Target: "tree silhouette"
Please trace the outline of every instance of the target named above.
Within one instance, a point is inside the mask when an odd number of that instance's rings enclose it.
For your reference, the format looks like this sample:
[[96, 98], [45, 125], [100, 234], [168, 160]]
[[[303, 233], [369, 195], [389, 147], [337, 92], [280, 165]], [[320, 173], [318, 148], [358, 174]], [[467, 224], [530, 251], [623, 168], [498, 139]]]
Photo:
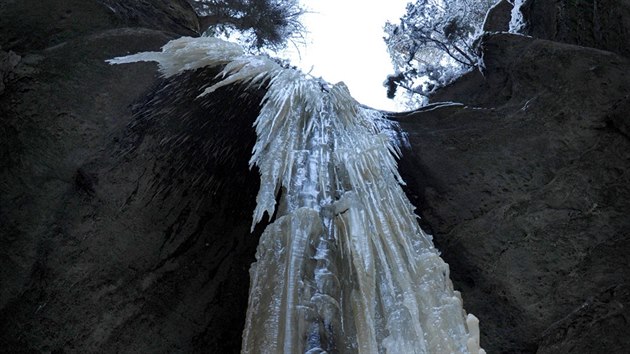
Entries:
[[299, 0], [188, 0], [200, 16], [200, 22], [202, 30], [210, 30], [217, 32], [236, 30], [245, 34], [248, 38], [246, 42], [251, 46], [258, 49], [265, 47], [273, 49], [279, 49], [285, 47], [287, 42], [293, 40], [301, 38], [305, 29], [298, 18], [306, 11], [299, 5]]

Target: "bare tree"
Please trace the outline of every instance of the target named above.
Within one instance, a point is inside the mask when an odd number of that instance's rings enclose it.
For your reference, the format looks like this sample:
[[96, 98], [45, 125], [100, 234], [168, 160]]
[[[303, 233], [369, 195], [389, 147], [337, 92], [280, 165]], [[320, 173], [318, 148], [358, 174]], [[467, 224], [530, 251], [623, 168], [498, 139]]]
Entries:
[[386, 34], [385, 41], [397, 73], [387, 77], [388, 97], [393, 98], [397, 88], [402, 88], [412, 95], [426, 95], [437, 87], [445, 85], [464, 72], [477, 65], [478, 57], [473, 48], [473, 42], [481, 28], [485, 15], [495, 0], [418, 0], [407, 5], [406, 12], [398, 24], [386, 23], [384, 29]]

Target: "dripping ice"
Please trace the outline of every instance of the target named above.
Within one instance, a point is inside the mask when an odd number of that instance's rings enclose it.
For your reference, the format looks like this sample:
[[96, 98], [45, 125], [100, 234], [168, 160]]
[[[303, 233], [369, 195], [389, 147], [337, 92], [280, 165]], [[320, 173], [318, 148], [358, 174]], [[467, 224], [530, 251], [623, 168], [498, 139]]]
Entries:
[[260, 170], [261, 184], [253, 217], [253, 224], [260, 222], [265, 215], [276, 215], [262, 235], [250, 273], [250, 290], [245, 328], [243, 332], [242, 353], [485, 353], [479, 346], [478, 319], [464, 311], [459, 293], [453, 290], [448, 268], [434, 247], [431, 238], [419, 228], [412, 206], [402, 190], [396, 162], [402, 142], [396, 126], [377, 111], [366, 108], [354, 100], [343, 82], [332, 85], [308, 76], [297, 70], [284, 68], [268, 57], [247, 55], [238, 45], [209, 37], [185, 37], [168, 42], [160, 52], [146, 52], [108, 60], [113, 64], [147, 61], [157, 61], [161, 72], [166, 77], [202, 67], [223, 67], [217, 83], [200, 92], [200, 97], [229, 84], [264, 86], [267, 90], [254, 126], [258, 137], [249, 163]]

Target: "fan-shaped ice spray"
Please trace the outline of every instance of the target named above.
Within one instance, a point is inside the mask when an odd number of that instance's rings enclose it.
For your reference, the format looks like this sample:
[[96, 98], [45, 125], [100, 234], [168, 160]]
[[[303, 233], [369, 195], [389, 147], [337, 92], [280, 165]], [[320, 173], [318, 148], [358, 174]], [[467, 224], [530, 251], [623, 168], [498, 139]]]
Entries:
[[342, 82], [331, 86], [321, 80], [310, 78], [299, 71], [282, 67], [267, 57], [245, 55], [238, 46], [217, 39], [184, 37], [170, 42], [159, 52], [143, 53], [112, 59], [109, 63], [126, 63], [140, 61], [157, 61], [164, 76], [170, 76], [186, 70], [209, 66], [224, 66], [219, 82], [203, 91], [201, 96], [229, 84], [265, 85], [267, 91], [255, 125], [257, 140], [250, 163], [259, 167], [261, 182], [253, 223], [258, 223], [266, 213], [276, 217], [262, 235], [251, 271], [250, 293], [242, 345], [242, 353], [484, 353], [479, 347], [478, 321], [473, 315], [465, 316], [460, 295], [453, 290], [447, 265], [442, 261], [428, 236], [419, 228], [412, 206], [401, 189], [395, 158], [400, 152], [391, 132], [396, 128], [378, 112], [358, 105]]

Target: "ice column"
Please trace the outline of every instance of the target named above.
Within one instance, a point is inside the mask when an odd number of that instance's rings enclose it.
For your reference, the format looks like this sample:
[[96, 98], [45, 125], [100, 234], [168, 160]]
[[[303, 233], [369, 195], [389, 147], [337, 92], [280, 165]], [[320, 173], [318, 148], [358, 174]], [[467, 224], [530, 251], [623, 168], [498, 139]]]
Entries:
[[478, 319], [464, 312], [461, 298], [450, 282], [448, 265], [443, 262], [428, 236], [419, 227], [411, 204], [403, 193], [395, 159], [400, 152], [391, 132], [396, 128], [378, 112], [363, 107], [354, 100], [343, 83], [331, 85], [295, 70], [282, 67], [265, 56], [247, 56], [235, 45], [212, 38], [180, 38], [169, 43], [159, 53], [144, 53], [113, 59], [112, 63], [157, 60], [165, 77], [204, 66], [224, 66], [219, 82], [204, 90], [202, 96], [228, 84], [263, 85], [268, 89], [255, 125], [257, 139], [250, 165], [259, 167], [261, 182], [254, 217], [254, 225], [266, 215], [274, 218], [262, 235], [250, 273], [251, 280], [246, 322], [243, 334], [242, 353], [400, 353], [485, 353], [479, 346]]

